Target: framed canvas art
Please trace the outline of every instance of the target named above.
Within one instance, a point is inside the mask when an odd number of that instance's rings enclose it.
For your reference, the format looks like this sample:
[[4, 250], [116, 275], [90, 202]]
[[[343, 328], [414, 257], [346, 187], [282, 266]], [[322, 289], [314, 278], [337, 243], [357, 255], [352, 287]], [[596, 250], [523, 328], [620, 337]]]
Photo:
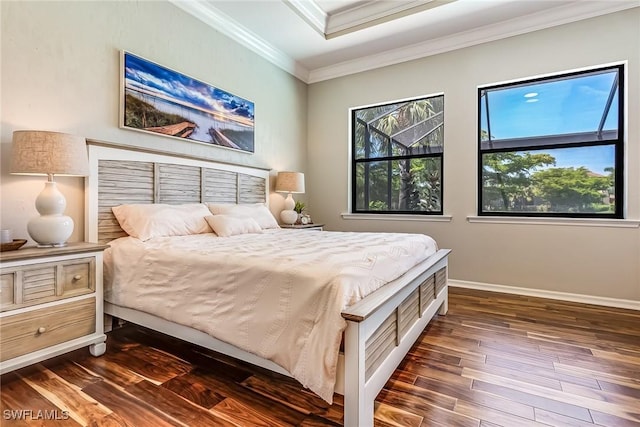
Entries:
[[217, 146], [253, 153], [255, 149], [254, 132], [254, 103], [208, 84], [172, 70], [125, 51], [122, 51], [120, 127]]

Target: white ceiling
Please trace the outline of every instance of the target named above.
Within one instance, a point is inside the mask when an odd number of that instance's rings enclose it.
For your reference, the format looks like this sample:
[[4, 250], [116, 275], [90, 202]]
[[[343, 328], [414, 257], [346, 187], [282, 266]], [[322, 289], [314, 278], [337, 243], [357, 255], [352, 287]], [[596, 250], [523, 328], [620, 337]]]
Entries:
[[359, 0], [170, 0], [177, 6], [254, 51], [307, 83], [311, 83], [380, 67], [537, 30], [640, 6], [640, 0]]

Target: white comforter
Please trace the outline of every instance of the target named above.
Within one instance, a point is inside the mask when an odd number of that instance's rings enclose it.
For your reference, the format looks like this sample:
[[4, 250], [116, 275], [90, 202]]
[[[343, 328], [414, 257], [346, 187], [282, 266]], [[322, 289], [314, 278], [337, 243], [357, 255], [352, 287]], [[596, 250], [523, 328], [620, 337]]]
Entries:
[[203, 331], [221, 340], [280, 365], [302, 384], [330, 403], [333, 395], [340, 342], [346, 323], [341, 316], [342, 310], [387, 283], [396, 279], [436, 251], [436, 243], [431, 237], [418, 234], [322, 232], [298, 230], [273, 230], [259, 234], [246, 234], [223, 238], [212, 234], [155, 238], [145, 242], [129, 237], [114, 240], [105, 254], [105, 299], [114, 304], [147, 312], [168, 320]]

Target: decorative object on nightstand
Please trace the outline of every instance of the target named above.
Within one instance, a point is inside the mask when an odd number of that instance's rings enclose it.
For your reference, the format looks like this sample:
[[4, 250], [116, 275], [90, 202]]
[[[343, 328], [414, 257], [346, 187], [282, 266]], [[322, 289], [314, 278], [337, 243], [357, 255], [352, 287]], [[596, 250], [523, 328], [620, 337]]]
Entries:
[[295, 223], [296, 224], [307, 224], [312, 223], [311, 218], [308, 214], [304, 213], [305, 211], [305, 207], [306, 207], [305, 203], [296, 200], [294, 210], [298, 215], [298, 217]]
[[94, 243], [72, 243], [65, 247], [42, 249], [32, 247], [16, 251], [0, 253], [0, 374], [14, 370], [88, 345], [90, 353], [95, 356], [103, 354], [106, 348], [103, 324], [103, 252], [108, 246]]
[[307, 214], [301, 214], [300, 217], [299, 221], [301, 225], [305, 225], [312, 224], [312, 222], [311, 217]]
[[73, 220], [64, 214], [66, 203], [65, 197], [58, 189], [53, 179], [54, 175], [73, 176], [87, 176], [89, 171], [86, 142], [83, 137], [56, 132], [26, 130], [28, 131], [14, 131], [11, 164], [11, 174], [29, 175], [46, 175], [48, 179], [43, 190], [36, 199], [35, 204], [40, 216], [30, 220], [27, 227], [29, 235], [38, 243], [39, 247], [64, 247], [74, 228]]
[[25, 239], [14, 239], [10, 242], [0, 244], [0, 252], [11, 251], [16, 250], [23, 246], [28, 241]]
[[292, 193], [305, 193], [304, 173], [283, 171], [283, 172], [278, 172], [275, 191], [278, 192], [287, 192], [288, 194], [284, 204], [284, 209], [280, 214], [280, 218], [282, 223], [290, 225], [295, 223], [298, 219], [298, 213], [294, 210], [295, 206], [295, 202], [292, 196]]

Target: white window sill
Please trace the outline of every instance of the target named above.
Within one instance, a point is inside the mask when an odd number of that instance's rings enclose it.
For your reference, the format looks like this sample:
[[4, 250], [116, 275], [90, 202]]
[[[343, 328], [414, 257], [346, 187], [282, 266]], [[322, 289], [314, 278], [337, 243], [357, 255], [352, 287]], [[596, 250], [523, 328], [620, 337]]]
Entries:
[[601, 227], [624, 228], [636, 228], [640, 227], [640, 220], [618, 219], [579, 218], [551, 218], [515, 217], [489, 216], [467, 216], [467, 222], [472, 223], [514, 224], [537, 225], [575, 226]]
[[422, 215], [400, 214], [365, 214], [343, 213], [342, 212], [341, 217], [346, 220], [371, 220], [394, 221], [407, 221], [430, 222], [452, 222], [452, 215]]

